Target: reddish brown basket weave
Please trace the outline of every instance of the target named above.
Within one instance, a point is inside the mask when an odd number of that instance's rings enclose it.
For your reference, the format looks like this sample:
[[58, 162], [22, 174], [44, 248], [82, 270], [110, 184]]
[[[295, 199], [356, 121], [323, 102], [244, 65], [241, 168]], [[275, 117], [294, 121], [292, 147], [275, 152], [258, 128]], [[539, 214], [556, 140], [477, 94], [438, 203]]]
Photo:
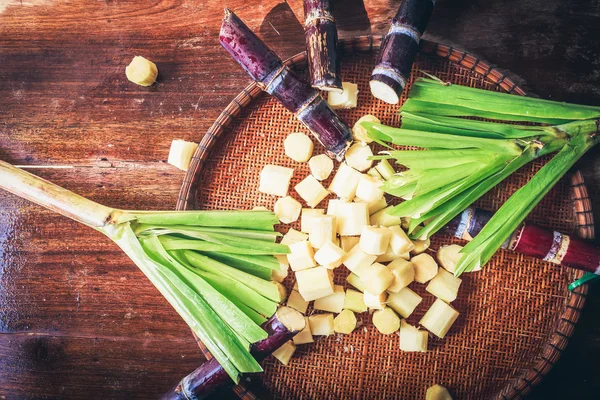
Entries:
[[[514, 399], [522, 397], [546, 374], [559, 357], [572, 333], [585, 301], [587, 286], [582, 286], [573, 293], [567, 291], [567, 284], [580, 277], [581, 273], [507, 251], [500, 251], [482, 272], [464, 275], [459, 297], [453, 304], [462, 314], [444, 341], [431, 338], [427, 354], [404, 353], [398, 350], [398, 335], [385, 336], [375, 330], [367, 313], [359, 316], [360, 326], [353, 334], [315, 338], [315, 344], [299, 346], [289, 366], [285, 367], [272, 359], [264, 361], [264, 382], [275, 398], [284, 399], [391, 399], [423, 399], [427, 387], [439, 383], [449, 388], [457, 399]], [[277, 199], [257, 192], [259, 172], [265, 164], [271, 163], [295, 168], [292, 187], [310, 173], [306, 163], [297, 163], [283, 155], [283, 138], [292, 131], [307, 131], [294, 117], [273, 99], [262, 95], [256, 84], [250, 84], [228, 106], [203, 138], [182, 187], [176, 209], [204, 208], [209, 209], [247, 209], [260, 205], [271, 208]], [[492, 66], [467, 53], [434, 43], [424, 41], [420, 55], [413, 68], [412, 79], [422, 75], [423, 71], [458, 84], [525, 95], [525, 91]], [[364, 114], [375, 114], [387, 125], [399, 125], [398, 107], [382, 103], [369, 95], [368, 80], [375, 61], [373, 51], [378, 49], [381, 38], [368, 36], [341, 42], [344, 53], [342, 72], [345, 81], [357, 82], [359, 89], [359, 105], [356, 109], [340, 111], [340, 116], [351, 124]], [[590, 205], [581, 174], [572, 176], [572, 195], [566, 182], [562, 182], [547, 195], [529, 217], [534, 223], [589, 238], [593, 236]], [[494, 211], [544, 164], [541, 160], [525, 167], [475, 204]], [[435, 299], [424, 291], [424, 285], [414, 285], [414, 289], [425, 299], [408, 321], [415, 325]], [[439, 233], [432, 241], [431, 254], [442, 244], [460, 241]], [[301, 66], [306, 56], [302, 52], [287, 61], [292, 65]], [[336, 271], [336, 284], [343, 284], [347, 271], [340, 267]], [[238, 386], [236, 392], [247, 400], [254, 397]], [[324, 151], [317, 144], [314, 155]], [[285, 283], [289, 290], [292, 282], [289, 276]], [[300, 200], [292, 189], [290, 194]]]

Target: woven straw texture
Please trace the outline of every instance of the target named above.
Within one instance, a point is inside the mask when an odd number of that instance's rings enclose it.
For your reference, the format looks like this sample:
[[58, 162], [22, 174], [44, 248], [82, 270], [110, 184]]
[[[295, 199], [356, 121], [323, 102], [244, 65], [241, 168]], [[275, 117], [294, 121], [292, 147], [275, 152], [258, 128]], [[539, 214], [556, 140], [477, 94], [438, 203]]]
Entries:
[[[276, 399], [424, 399], [427, 386], [439, 383], [449, 388], [456, 399], [519, 398], [530, 390], [554, 364], [567, 343], [583, 305], [588, 287], [582, 286], [574, 293], [568, 293], [565, 287], [582, 273], [501, 249], [482, 272], [464, 275], [458, 299], [452, 304], [461, 314], [445, 339], [441, 340], [430, 335], [428, 353], [406, 353], [399, 351], [399, 335], [382, 335], [371, 325], [369, 313], [358, 315], [359, 326], [353, 334], [315, 337], [315, 343], [299, 346], [289, 366], [284, 366], [271, 357], [264, 362], [264, 382]], [[227, 108], [203, 139], [182, 188], [178, 208], [227, 209], [249, 209], [256, 206], [272, 208], [276, 198], [258, 192], [259, 172], [266, 163], [295, 168], [291, 188], [310, 173], [307, 163], [297, 163], [284, 155], [283, 140], [288, 133], [307, 130], [274, 99], [260, 94], [260, 90], [251, 84]], [[414, 65], [411, 81], [427, 72], [447, 81], [467, 86], [525, 94], [523, 90], [495, 69], [471, 55], [429, 42], [424, 42], [423, 51]], [[375, 61], [379, 38], [366, 37], [344, 42], [343, 80], [357, 83], [360, 90], [357, 109], [339, 111], [340, 116], [351, 125], [363, 114], [377, 115], [384, 124], [399, 126], [398, 106], [384, 104], [370, 96], [368, 80]], [[564, 179], [541, 202], [527, 219], [539, 225], [582, 236], [593, 236], [592, 226], [583, 226], [591, 215], [585, 201], [587, 194], [580, 175], [574, 175], [572, 186]], [[542, 159], [525, 167], [474, 204], [484, 209], [495, 210], [544, 164]], [[423, 297], [423, 301], [407, 320], [415, 326], [435, 299], [425, 291], [425, 286], [414, 283], [410, 287]], [[440, 244], [465, 243], [440, 232], [434, 237], [428, 253], [434, 255]], [[342, 267], [335, 270], [335, 282], [345, 286], [346, 269]], [[282, 233], [291, 227], [299, 229], [298, 223], [277, 227]], [[283, 282], [289, 290], [293, 284], [293, 273]], [[292, 64], [300, 64], [304, 56], [300, 54], [292, 59]], [[324, 150], [315, 142], [315, 155]], [[302, 202], [294, 189], [289, 194]], [[324, 209], [331, 196], [317, 207]], [[576, 197], [576, 215], [571, 197]]]

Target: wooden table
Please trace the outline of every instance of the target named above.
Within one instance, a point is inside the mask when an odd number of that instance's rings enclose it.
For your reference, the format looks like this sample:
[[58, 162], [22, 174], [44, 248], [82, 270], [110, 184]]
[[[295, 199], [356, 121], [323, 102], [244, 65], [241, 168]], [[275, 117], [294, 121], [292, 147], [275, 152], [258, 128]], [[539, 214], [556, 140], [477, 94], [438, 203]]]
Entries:
[[[70, 2], [63, 0], [0, 0], [0, 158], [15, 164], [56, 167], [31, 170], [37, 174], [102, 203], [122, 208], [173, 209], [183, 173], [165, 163], [172, 138], [198, 141], [222, 109], [248, 81], [246, 74], [221, 50], [217, 38], [224, 5], [233, 9], [270, 45], [285, 58], [303, 50], [303, 36], [297, 18], [303, 18], [300, 0], [278, 1], [104, 1]], [[155, 398], [203, 361], [187, 327], [140, 272], [113, 244], [96, 232], [3, 192], [0, 196], [0, 399], [71, 399]], [[545, 98], [600, 105], [600, 2], [576, 0], [439, 0], [427, 35], [468, 50], [523, 77], [532, 91]], [[580, 324], [562, 360], [530, 398], [537, 399], [597, 399], [600, 350], [600, 296], [593, 290]], [[337, 17], [341, 37], [383, 32], [399, 1], [371, 1], [345, 0]], [[156, 62], [160, 71], [159, 84], [146, 89], [127, 82], [123, 69], [134, 55], [143, 55]], [[597, 212], [600, 216], [600, 156], [589, 154], [581, 163]]]

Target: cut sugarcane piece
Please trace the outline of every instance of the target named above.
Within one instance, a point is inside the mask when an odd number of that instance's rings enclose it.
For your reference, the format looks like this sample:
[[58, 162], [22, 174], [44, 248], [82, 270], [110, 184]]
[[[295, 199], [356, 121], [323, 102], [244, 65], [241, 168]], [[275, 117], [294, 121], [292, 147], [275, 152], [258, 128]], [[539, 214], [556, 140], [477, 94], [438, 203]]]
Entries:
[[334, 293], [324, 297], [316, 299], [313, 306], [315, 310], [319, 310], [331, 312], [336, 314], [342, 311], [345, 299], [345, 292], [343, 286], [339, 285], [334, 285]]
[[[368, 211], [369, 215], [372, 215], [383, 209], [387, 207], [387, 202], [385, 198], [386, 197], [383, 197], [379, 199], [379, 200], [367, 203], [368, 205]], [[357, 197], [355, 197], [354, 202], [362, 202], [362, 200]]]
[[421, 302], [423, 298], [406, 286], [397, 293], [389, 293], [388, 300], [388, 306], [392, 308], [400, 315], [405, 318], [409, 317]]
[[129, 81], [142, 86], [150, 86], [155, 83], [158, 74], [158, 70], [156, 65], [152, 62], [141, 56], [135, 56], [130, 63], [126, 68], [126, 75]]
[[347, 253], [356, 245], [358, 244], [360, 240], [360, 236], [341, 236], [340, 239], [341, 244], [341, 248]]
[[334, 331], [338, 333], [347, 334], [351, 334], [354, 330], [357, 324], [357, 320], [354, 312], [348, 309], [344, 309], [335, 317], [334, 322]]
[[282, 346], [273, 352], [273, 356], [283, 364], [288, 365], [296, 349], [296, 345], [292, 341], [288, 341]]
[[311, 224], [309, 230], [309, 240], [311, 245], [315, 248], [319, 249], [326, 243], [335, 241], [336, 237], [336, 217], [329, 215], [320, 215], [312, 218]]
[[360, 243], [354, 247], [344, 256], [343, 260], [343, 264], [352, 272], [358, 276], [361, 277], [364, 271], [370, 267], [376, 260], [377, 256], [364, 253], [361, 248]]
[[340, 236], [354, 236], [361, 235], [364, 227], [368, 225], [369, 220], [368, 211], [368, 203], [338, 203], [335, 208], [336, 219], [337, 223], [337, 230]]
[[303, 317], [305, 318], [305, 322], [306, 324], [304, 329], [295, 336], [294, 336], [293, 340], [294, 344], [298, 345], [305, 344], [313, 343], [314, 341], [310, 327], [309, 318], [307, 317]]
[[377, 310], [373, 313], [372, 318], [373, 324], [380, 333], [388, 335], [394, 333], [400, 329], [400, 319], [394, 311], [390, 307], [386, 307], [381, 310]]
[[328, 201], [326, 215], [331, 215], [336, 216], [336, 212], [338, 205], [347, 203], [350, 201], [343, 199], [332, 199]]
[[364, 302], [363, 293], [351, 289], [347, 289], [345, 298], [343, 308], [358, 313], [367, 312], [367, 307]]
[[195, 152], [198, 147], [198, 143], [189, 142], [182, 140], [173, 140], [170, 149], [168, 157], [168, 163], [183, 171], [188, 171], [191, 160]]
[[392, 284], [394, 280], [393, 276], [386, 266], [382, 264], [376, 262], [361, 272], [360, 279], [364, 282], [365, 286], [365, 290], [373, 294], [379, 294], [383, 292]]
[[411, 261], [414, 267], [415, 272], [415, 276], [414, 280], [419, 283], [425, 283], [432, 279], [437, 275], [439, 269], [437, 264], [435, 260], [429, 254], [423, 253], [418, 255], [411, 258]]
[[311, 173], [317, 180], [322, 181], [327, 179], [333, 170], [334, 166], [333, 162], [326, 154], [321, 154], [316, 156], [311, 157], [308, 163]]
[[325, 211], [324, 209], [303, 208], [301, 212], [301, 226], [300, 231], [307, 234], [310, 232], [310, 228], [312, 221], [315, 216], [320, 216], [324, 215]]
[[422, 318], [420, 324], [433, 334], [442, 339], [443, 339], [453, 324], [459, 316], [459, 312], [439, 298], [438, 297]]
[[410, 224], [411, 218], [408, 216], [401, 218], [401, 228], [405, 231], [406, 231], [410, 228]]
[[438, 249], [436, 257], [440, 265], [444, 268], [449, 272], [454, 273], [455, 268], [462, 256], [460, 252], [464, 247], [456, 244], [442, 246]]
[[409, 252], [414, 255], [418, 255], [426, 251], [430, 246], [430, 240], [428, 237], [427, 239], [421, 240], [415, 240], [413, 241], [415, 248]]
[[363, 294], [363, 299], [366, 306], [370, 309], [383, 309], [387, 306], [385, 304], [388, 298], [388, 294], [385, 292], [377, 295], [364, 291]]
[[284, 141], [284, 150], [285, 154], [293, 160], [299, 162], [305, 162], [309, 160], [312, 155], [313, 150], [314, 146], [312, 140], [308, 136], [301, 132], [295, 132], [288, 135]]
[[388, 180], [392, 178], [395, 173], [395, 171], [391, 165], [388, 161], [384, 159], [377, 163], [374, 168], [377, 170], [384, 180]]
[[290, 196], [286, 196], [278, 199], [275, 203], [274, 208], [274, 213], [282, 223], [291, 223], [297, 221], [300, 215], [302, 209], [302, 205], [296, 200]]
[[282, 282], [288, 275], [289, 267], [289, 263], [286, 255], [275, 255], [275, 257], [279, 263], [279, 270], [271, 270], [271, 279], [277, 282]]
[[386, 252], [382, 254], [377, 256], [376, 262], [382, 263], [389, 262], [390, 262], [398, 258], [399, 258], [399, 256], [393, 252], [393, 251], [390, 245], [387, 246]]
[[369, 157], [373, 156], [372, 150], [367, 144], [356, 142], [346, 151], [345, 158], [348, 165], [361, 172], [367, 171], [373, 164], [373, 160], [370, 160]]
[[294, 170], [290, 168], [270, 164], [264, 166], [260, 174], [259, 191], [263, 193], [283, 197], [287, 196], [289, 186]]
[[295, 309], [303, 314], [305, 314], [307, 310], [309, 302], [305, 301], [304, 299], [298, 291], [294, 290], [292, 290], [288, 298], [287, 302], [287, 306]]
[[317, 265], [314, 259], [314, 251], [312, 247], [308, 241], [304, 241], [300, 242], [297, 242], [289, 245], [290, 252], [287, 256], [290, 266], [293, 271], [298, 271], [311, 268]]
[[402, 319], [400, 329], [400, 350], [408, 352], [427, 352], [428, 336], [427, 331], [418, 329]]
[[346, 109], [355, 108], [357, 104], [358, 87], [356, 84], [349, 82], [342, 82], [342, 86], [343, 90], [341, 93], [336, 91], [329, 91], [327, 101], [332, 109]]
[[324, 199], [329, 195], [329, 191], [323, 187], [321, 183], [312, 175], [308, 175], [306, 178], [295, 186], [295, 190], [300, 196], [310, 207], [314, 208]]
[[303, 233], [292, 228], [290, 228], [286, 234], [283, 237], [280, 243], [283, 244], [290, 246], [289, 245], [299, 242], [306, 241], [309, 239], [307, 234]]
[[[384, 193], [382, 189], [381, 190], [382, 181], [369, 175], [363, 174], [360, 179], [357, 188], [355, 196], [366, 203], [373, 203], [379, 201], [384, 198]], [[372, 213], [370, 209], [370, 213]]]
[[306, 301], [310, 301], [333, 294], [334, 292], [333, 278], [328, 269], [321, 267], [312, 268], [303, 270], [296, 272], [296, 277], [298, 285], [298, 290], [302, 296]]
[[365, 128], [360, 124], [363, 122], [380, 123], [380, 121], [377, 117], [368, 114], [363, 116], [358, 120], [357, 120], [352, 129], [353, 135], [355, 141], [359, 141], [367, 144], [372, 142], [374, 139], [370, 138]]
[[317, 263], [329, 269], [334, 269], [338, 267], [342, 264], [342, 260], [346, 253], [338, 246], [332, 242], [325, 242], [321, 247], [315, 254], [314, 258]]
[[373, 255], [379, 255], [385, 253], [390, 242], [391, 232], [388, 228], [382, 228], [370, 226], [364, 226], [361, 233], [359, 245], [363, 252]]
[[388, 292], [392, 292], [397, 293], [409, 285], [414, 279], [415, 272], [414, 271], [414, 267], [412, 263], [402, 258], [397, 258], [386, 266], [394, 278], [393, 282], [387, 289]]
[[388, 228], [391, 232], [390, 243], [393, 252], [398, 255], [410, 252], [410, 251], [414, 250], [415, 246], [414, 244], [400, 226], [395, 225]]
[[462, 281], [461, 279], [456, 277], [451, 273], [440, 267], [436, 276], [431, 280], [426, 288], [426, 291], [443, 300], [448, 303], [452, 302], [456, 299], [460, 285]]
[[334, 317], [332, 313], [327, 313], [325, 314], [317, 314], [309, 316], [309, 322], [311, 330], [313, 336], [326, 336], [330, 335], [334, 333]]
[[392, 209], [394, 206], [391, 205], [371, 215], [369, 220], [369, 224], [373, 226], [379, 226], [388, 227], [401, 224], [401, 218], [396, 216], [388, 215], [387, 211]]
[[362, 174], [361, 173], [345, 163], [341, 163], [329, 186], [329, 190], [342, 199], [348, 201], [352, 201], [355, 196], [357, 187]]
[[352, 273], [351, 273], [347, 276], [346, 280], [348, 283], [357, 289], [363, 293], [365, 288], [364, 284], [356, 274]]
[[435, 384], [427, 389], [426, 394], [426, 400], [453, 400], [452, 397], [449, 392], [445, 387], [438, 384]]
[[372, 167], [367, 171], [367, 175], [371, 176], [378, 179], [383, 180], [383, 178], [379, 172], [374, 168], [376, 167]]

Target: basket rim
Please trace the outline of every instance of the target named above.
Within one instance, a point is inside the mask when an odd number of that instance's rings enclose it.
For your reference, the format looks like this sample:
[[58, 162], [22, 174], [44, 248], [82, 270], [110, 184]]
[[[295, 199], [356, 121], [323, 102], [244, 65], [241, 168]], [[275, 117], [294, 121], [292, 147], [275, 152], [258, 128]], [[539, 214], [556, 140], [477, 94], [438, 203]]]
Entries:
[[[559, 316], [559, 322], [537, 355], [530, 362], [528, 367], [522, 369], [516, 378], [507, 381], [504, 387], [490, 398], [506, 400], [519, 399], [527, 394], [537, 385], [556, 363], [565, 349], [578, 321], [585, 303], [589, 286], [585, 284], [568, 293], [566, 303]], [[196, 204], [198, 184], [203, 165], [210, 155], [211, 150], [222, 135], [246, 107], [250, 106], [263, 92], [255, 82], [251, 82], [228, 104], [203, 136], [193, 156], [188, 170], [183, 180], [176, 205], [176, 210], [194, 209]], [[511, 93], [524, 96], [528, 93], [508, 75], [516, 76], [502, 71], [492, 64], [470, 53], [451, 46], [423, 39], [420, 44], [420, 51], [432, 55], [447, 59], [451, 62], [481, 75], [506, 93]], [[570, 176], [570, 194], [576, 214], [577, 236], [591, 240], [594, 236], [594, 226], [591, 205], [587, 188], [580, 172], [577, 171]], [[346, 54], [367, 53], [378, 50], [382, 39], [382, 35], [367, 35], [339, 40], [339, 49]], [[306, 61], [306, 52], [301, 52], [285, 60], [285, 64], [291, 67], [299, 66]], [[254, 395], [242, 386], [238, 385], [233, 391], [242, 399], [256, 399]], [[198, 344], [207, 359], [213, 358], [202, 343], [196, 338]], [[582, 271], [577, 271], [577, 278], [583, 275]]]

